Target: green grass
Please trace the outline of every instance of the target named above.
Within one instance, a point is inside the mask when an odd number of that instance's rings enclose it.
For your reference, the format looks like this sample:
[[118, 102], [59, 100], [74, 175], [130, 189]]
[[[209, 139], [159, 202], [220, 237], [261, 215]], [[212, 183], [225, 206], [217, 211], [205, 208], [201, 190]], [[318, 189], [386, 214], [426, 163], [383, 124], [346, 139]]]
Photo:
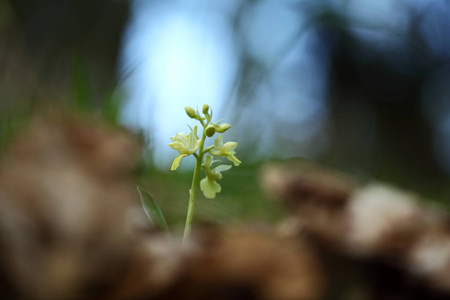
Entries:
[[[196, 223], [218, 224], [259, 223], [272, 223], [282, 218], [286, 213], [282, 206], [278, 203], [270, 200], [262, 193], [258, 179], [258, 165], [245, 166], [245, 163], [238, 167], [234, 168], [227, 172], [220, 182], [222, 188], [222, 192], [218, 194], [215, 199], [206, 199], [201, 193], [197, 196], [194, 219], [194, 228]], [[140, 176], [139, 184], [147, 189], [158, 202], [170, 226], [180, 228], [184, 225], [187, 209], [189, 196], [188, 191], [190, 187], [192, 176], [190, 172], [171, 171], [164, 172], [152, 169], [148, 169], [145, 173]]]

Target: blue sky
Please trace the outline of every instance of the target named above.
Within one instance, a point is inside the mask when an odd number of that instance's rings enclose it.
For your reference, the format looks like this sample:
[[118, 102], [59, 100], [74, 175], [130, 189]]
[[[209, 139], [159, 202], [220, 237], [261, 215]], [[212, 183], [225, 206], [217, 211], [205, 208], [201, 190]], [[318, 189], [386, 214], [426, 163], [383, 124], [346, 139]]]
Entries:
[[[215, 116], [220, 117], [228, 115], [221, 110], [233, 96], [233, 89], [239, 66], [239, 58], [242, 48], [268, 71], [269, 75], [256, 90], [258, 115], [252, 117], [252, 107], [246, 107], [249, 125], [260, 131], [266, 138], [260, 140], [256, 157], [263, 159], [273, 157], [289, 158], [294, 156], [311, 157], [320, 153], [320, 148], [326, 146], [326, 136], [321, 133], [327, 121], [327, 83], [328, 53], [322, 49], [315, 32], [308, 29], [307, 16], [294, 7], [308, 2], [312, 6], [325, 3], [339, 7], [357, 24], [364, 23], [364, 26], [354, 26], [354, 33], [362, 39], [367, 39], [382, 50], [394, 49], [399, 42], [408, 24], [407, 12], [400, 2], [388, 0], [318, 1], [294, 0], [270, 0], [260, 1], [249, 9], [241, 25], [243, 34], [237, 40], [230, 17], [243, 2], [239, 0], [190, 0], [154, 1], [134, 0], [132, 8], [131, 20], [124, 38], [121, 62], [127, 100], [123, 115], [123, 122], [131, 127], [144, 130], [149, 136], [156, 166], [167, 169], [177, 153], [167, 146], [172, 136], [179, 132], [189, 132], [186, 124], [195, 125], [185, 114], [184, 106], [200, 107], [207, 102], [214, 110]], [[408, 1], [411, 6], [424, 6], [430, 1]], [[450, 145], [450, 130], [440, 131], [449, 133], [439, 138]], [[431, 38], [438, 42], [436, 49], [447, 49], [441, 39]], [[231, 137], [241, 143], [239, 132], [233, 132]], [[283, 147], [279, 147], [278, 140], [284, 141]], [[424, 23], [433, 26], [432, 22]]]

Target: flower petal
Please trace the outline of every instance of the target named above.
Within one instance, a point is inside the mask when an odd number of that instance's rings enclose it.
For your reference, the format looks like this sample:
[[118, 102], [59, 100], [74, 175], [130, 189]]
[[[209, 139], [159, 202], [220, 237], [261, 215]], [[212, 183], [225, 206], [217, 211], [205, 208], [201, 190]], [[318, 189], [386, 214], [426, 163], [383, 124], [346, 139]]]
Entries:
[[226, 158], [232, 162], [233, 162], [235, 166], [239, 166], [241, 163], [241, 162], [238, 158], [234, 156], [234, 152], [233, 154], [227, 155]]
[[219, 136], [218, 135], [214, 142], [214, 149], [217, 150], [221, 150], [221, 149], [223, 146], [223, 138], [221, 133]]
[[226, 152], [227, 153], [235, 149], [238, 145], [238, 143], [236, 142], [228, 142], [224, 144], [221, 150], [222, 152]]
[[198, 140], [197, 133], [197, 126], [194, 126], [193, 130], [192, 131], [189, 135], [189, 141], [188, 148], [191, 149], [195, 148]]
[[187, 145], [188, 137], [189, 136], [185, 133], [178, 133], [173, 137], [172, 138], [173, 141], [177, 141], [182, 143], [186, 145]]
[[172, 164], [171, 169], [172, 171], [177, 169], [180, 163], [181, 158], [185, 156], [186, 156], [186, 154], [182, 154], [178, 156], [174, 159], [174, 160]]
[[205, 160], [205, 167], [206, 167], [210, 168], [213, 162], [212, 157], [210, 155], [206, 155]]
[[203, 168], [208, 178], [213, 178], [214, 176], [214, 174], [211, 169], [212, 159], [213, 158], [209, 155], [206, 155], [205, 160], [203, 166]]
[[175, 141], [171, 143], [167, 146], [169, 146], [174, 149], [178, 151], [182, 151], [185, 150], [186, 146], [182, 144], [182, 143], [178, 141]]
[[208, 178], [205, 178], [200, 181], [200, 188], [202, 191], [205, 197], [209, 199], [214, 199], [216, 195], [216, 193], [220, 193], [221, 189], [221, 186], [216, 181], [212, 180], [213, 181], [208, 180]]
[[215, 172], [219, 172], [218, 173], [229, 170], [232, 166], [230, 165], [220, 165], [216, 167], [212, 170]]
[[220, 151], [215, 150], [211, 150], [209, 153], [212, 155], [217, 156], [225, 156], [225, 154], [224, 154]]
[[201, 141], [202, 140], [198, 139], [194, 147], [190, 149], [191, 154], [195, 152], [200, 148]]

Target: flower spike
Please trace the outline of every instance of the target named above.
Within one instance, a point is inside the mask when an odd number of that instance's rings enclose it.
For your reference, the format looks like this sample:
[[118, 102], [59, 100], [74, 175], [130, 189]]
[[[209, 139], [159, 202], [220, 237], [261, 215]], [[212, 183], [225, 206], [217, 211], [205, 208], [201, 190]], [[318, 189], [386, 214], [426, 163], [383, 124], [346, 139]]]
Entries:
[[[205, 197], [211, 199], [215, 198], [216, 194], [221, 192], [221, 185], [216, 181], [222, 178], [221, 173], [230, 169], [232, 165], [226, 165], [220, 164], [215, 167], [211, 166], [218, 161], [213, 160], [213, 156], [225, 157], [232, 162], [236, 167], [242, 163], [235, 155], [234, 149], [239, 145], [235, 142], [228, 142], [224, 144], [222, 134], [231, 128], [231, 125], [226, 123], [220, 124], [222, 120], [212, 123], [213, 111], [206, 103], [201, 108], [202, 116], [198, 109], [186, 106], [185, 109], [187, 116], [198, 121], [202, 125], [201, 138], [197, 137], [197, 126], [189, 127], [191, 131], [189, 135], [185, 133], [179, 133], [172, 137], [172, 142], [168, 145], [173, 149], [178, 151], [178, 155], [172, 162], [171, 170], [176, 170], [179, 166], [182, 158], [186, 156], [193, 155], [196, 160], [191, 187], [189, 191], [189, 200], [183, 242], [187, 239], [190, 234], [194, 211], [194, 201], [196, 196], [196, 192], [199, 186]], [[206, 139], [214, 136], [217, 132], [219, 134], [212, 145], [205, 145]], [[199, 175], [203, 168], [206, 176], [201, 181]]]

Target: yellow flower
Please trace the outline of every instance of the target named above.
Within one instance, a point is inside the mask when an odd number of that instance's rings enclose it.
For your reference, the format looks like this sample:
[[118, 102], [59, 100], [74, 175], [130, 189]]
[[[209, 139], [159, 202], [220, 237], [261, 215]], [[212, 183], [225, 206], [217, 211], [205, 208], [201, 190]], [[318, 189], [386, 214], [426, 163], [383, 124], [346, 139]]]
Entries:
[[221, 192], [221, 186], [216, 181], [216, 179], [221, 179], [222, 177], [221, 171], [222, 172], [230, 169], [232, 167], [229, 165], [220, 165], [215, 168], [211, 169], [212, 162], [212, 157], [208, 155], [205, 159], [205, 163], [204, 163], [203, 167], [207, 176], [200, 181], [200, 187], [205, 197], [211, 199], [215, 198], [216, 194]]
[[234, 163], [235, 166], [239, 166], [241, 162], [238, 158], [233, 155], [237, 152], [234, 151], [238, 144], [237, 142], [228, 142], [224, 144], [223, 145], [223, 140], [222, 135], [219, 135], [216, 139], [214, 143], [214, 148], [209, 153], [215, 156], [223, 156], [225, 157], [229, 160]]
[[181, 158], [188, 155], [195, 153], [199, 149], [201, 141], [197, 136], [197, 126], [195, 126], [190, 134], [188, 135], [184, 133], [179, 133], [172, 137], [171, 136], [172, 142], [168, 145], [179, 152], [179, 156], [176, 157], [172, 163], [171, 170], [176, 170], [180, 163]]

